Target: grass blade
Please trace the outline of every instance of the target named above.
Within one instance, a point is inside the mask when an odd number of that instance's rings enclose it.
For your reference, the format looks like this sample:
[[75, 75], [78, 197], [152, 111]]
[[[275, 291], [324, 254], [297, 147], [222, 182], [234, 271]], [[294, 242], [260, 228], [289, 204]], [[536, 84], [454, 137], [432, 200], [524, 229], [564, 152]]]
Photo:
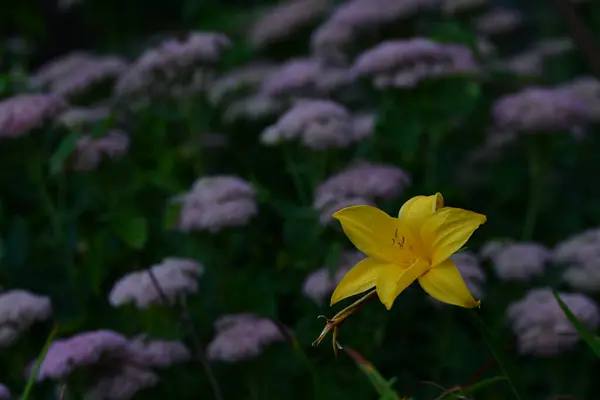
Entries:
[[569, 308], [560, 297], [556, 291], [553, 291], [554, 296], [569, 321], [570, 321], [577, 331], [580, 338], [587, 343], [596, 356], [600, 357], [600, 342], [596, 336], [585, 327], [571, 311]]
[[34, 367], [28, 379], [24, 390], [21, 396], [21, 400], [29, 400], [33, 387], [35, 383], [42, 363], [45, 358], [49, 348], [55, 337], [58, 331], [58, 327], [56, 325], [47, 338], [43, 348], [38, 357]]

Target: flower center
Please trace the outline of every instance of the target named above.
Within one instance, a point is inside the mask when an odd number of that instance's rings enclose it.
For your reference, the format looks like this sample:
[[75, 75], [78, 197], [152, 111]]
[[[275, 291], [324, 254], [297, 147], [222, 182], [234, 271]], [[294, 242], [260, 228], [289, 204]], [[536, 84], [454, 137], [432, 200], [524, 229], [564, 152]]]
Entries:
[[397, 227], [391, 240], [392, 242], [392, 246], [395, 250], [396, 255], [397, 263], [403, 266], [408, 266], [412, 265], [416, 261], [418, 257], [415, 253], [413, 245], [411, 241], [408, 237], [407, 233], [403, 232]]

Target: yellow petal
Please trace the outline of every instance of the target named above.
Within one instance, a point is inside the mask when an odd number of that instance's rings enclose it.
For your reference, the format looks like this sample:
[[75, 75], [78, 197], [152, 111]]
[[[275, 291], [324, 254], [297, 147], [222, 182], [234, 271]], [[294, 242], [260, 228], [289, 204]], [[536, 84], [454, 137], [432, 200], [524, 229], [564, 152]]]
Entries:
[[449, 259], [433, 268], [424, 275], [419, 278], [419, 282], [424, 291], [436, 299], [442, 302], [467, 308], [472, 308], [480, 306], [480, 301], [475, 300], [467, 287], [456, 265], [452, 260]]
[[436, 212], [426, 220], [421, 228], [421, 239], [425, 247], [429, 254], [432, 268], [448, 259], [451, 255], [462, 248], [477, 228], [486, 221], [486, 216], [481, 214], [466, 210], [448, 207], [444, 207]]
[[439, 192], [431, 196], [415, 196], [404, 203], [399, 212], [399, 217], [402, 221], [407, 223], [412, 226], [417, 227], [421, 226], [427, 218], [431, 216], [436, 211], [444, 206], [444, 201], [442, 196]]
[[399, 246], [398, 247], [396, 238], [399, 237], [399, 231], [404, 230], [400, 225], [399, 220], [390, 216], [377, 208], [365, 205], [358, 205], [345, 208], [336, 212], [332, 216], [339, 220], [345, 233], [355, 246], [366, 255], [382, 262], [394, 263], [407, 257]]
[[417, 262], [408, 268], [402, 268], [397, 265], [392, 264], [382, 265], [380, 268], [379, 275], [377, 279], [376, 288], [379, 299], [389, 311], [395, 300], [401, 292], [409, 286], [427, 271], [430, 265], [422, 260], [418, 260]]
[[341, 300], [363, 292], [375, 287], [377, 277], [378, 273], [381, 269], [382, 264], [371, 258], [366, 258], [357, 264], [345, 275], [337, 286], [332, 295], [330, 305], [333, 305]]

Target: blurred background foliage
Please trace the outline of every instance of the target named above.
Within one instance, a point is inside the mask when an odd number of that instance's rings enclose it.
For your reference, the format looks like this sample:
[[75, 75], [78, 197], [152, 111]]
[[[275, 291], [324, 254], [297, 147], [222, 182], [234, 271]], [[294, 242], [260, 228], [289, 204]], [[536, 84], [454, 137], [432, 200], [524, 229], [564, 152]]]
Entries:
[[[286, 97], [273, 99], [282, 109], [261, 118], [226, 119], [227, 106], [210, 101], [207, 95], [217, 78], [256, 61], [277, 65], [298, 57], [315, 57], [310, 37], [344, 1], [331, 1], [327, 11], [273, 45], [259, 47], [248, 34], [255, 22], [281, 2], [253, 0], [51, 1], [24, 0], [0, 5], [1, 46], [0, 95], [5, 100], [23, 93], [44, 91], [30, 84], [40, 66], [76, 50], [122, 57], [131, 70], [141, 54], [173, 36], [184, 40], [190, 32], [221, 32], [231, 40], [199, 90], [177, 96], [144, 94], [141, 106], [120, 98], [114, 86], [86, 89], [83, 96], [64, 96], [72, 108], [109, 104], [109, 116], [75, 127], [49, 122], [15, 138], [5, 133], [0, 141], [0, 284], [4, 291], [23, 289], [52, 299], [53, 317], [28, 329], [13, 343], [0, 349], [0, 380], [17, 394], [25, 385], [25, 369], [38, 354], [54, 324], [62, 338], [97, 329], [110, 329], [130, 337], [144, 333], [151, 338], [183, 341], [192, 349], [195, 336], [205, 347], [219, 335], [213, 324], [222, 315], [251, 312], [287, 327], [292, 336], [264, 348], [260, 355], [236, 362], [210, 361], [224, 399], [354, 399], [391, 398], [370, 381], [344, 352], [336, 360], [329, 346], [311, 347], [324, 325], [317, 315], [331, 315], [327, 295], [319, 305], [302, 293], [306, 277], [323, 266], [335, 270], [343, 250], [353, 248], [336, 224], [321, 224], [319, 207], [312, 207], [318, 184], [358, 160], [397, 166], [410, 175], [411, 185], [402, 185], [395, 197], [377, 201], [377, 205], [392, 215], [413, 195], [442, 192], [448, 204], [487, 214], [488, 220], [467, 245], [470, 252], [478, 253], [484, 244], [498, 239], [539, 244], [550, 250], [573, 235], [600, 226], [600, 186], [594, 181], [600, 168], [597, 121], [587, 117], [585, 126], [552, 129], [560, 132], [506, 135], [508, 145], [489, 148], [490, 128], [498, 124], [492, 111], [500, 97], [534, 86], [554, 87], [596, 73], [592, 54], [571, 39], [573, 31], [557, 2], [488, 2], [464, 14], [424, 13], [408, 20], [401, 18], [352, 43], [352, 57], [383, 41], [398, 38], [425, 37], [438, 42], [468, 46], [486, 72], [426, 80], [413, 88], [375, 88], [367, 76], [356, 81], [353, 96], [312, 96], [336, 100], [353, 114], [370, 113], [374, 119], [372, 133], [355, 144], [318, 150], [291, 141], [269, 148], [260, 135], [293, 105]], [[466, 386], [504, 374], [473, 322], [473, 311], [434, 305], [419, 288], [409, 288], [388, 313], [380, 304], [371, 304], [348, 320], [341, 331], [341, 342], [367, 359], [393, 383], [394, 392], [417, 399], [434, 399], [451, 386]], [[536, 287], [581, 292], [548, 257], [542, 273], [526, 279], [505, 279], [491, 260], [479, 256], [486, 278], [480, 315], [491, 331], [492, 340], [523, 399], [577, 398], [593, 400], [600, 389], [598, 363], [583, 345], [560, 347], [550, 356], [526, 354], [505, 310]], [[182, 211], [171, 199], [189, 190], [199, 177], [237, 175], [254, 186], [259, 213], [246, 225], [213, 233], [172, 229]], [[141, 311], [132, 306], [113, 308], [107, 294], [122, 276], [157, 264], [167, 257], [194, 259], [205, 267], [197, 291], [175, 310], [160, 304]], [[202, 366], [192, 361], [160, 370], [160, 383], [137, 393], [135, 399], [212, 398], [212, 388]], [[117, 129], [126, 133], [130, 144], [124, 156], [87, 170], [70, 168], [84, 134], [96, 140]], [[487, 34], [472, 19], [496, 7], [510, 7], [521, 16], [521, 22], [487, 38], [495, 50], [485, 55], [479, 41]], [[600, 2], [569, 2], [591, 34], [592, 44], [600, 42]], [[566, 40], [566, 48], [544, 59], [530, 55], [527, 68], [509, 62], [547, 38]], [[513, 395], [505, 381], [496, 381], [469, 396], [479, 399], [506, 399]], [[57, 382], [48, 380], [35, 386], [32, 399], [58, 398]], [[543, 338], [555, 334], [551, 319], [529, 318]], [[76, 398], [85, 385], [69, 380], [67, 398]], [[540, 118], [569, 112], [543, 104]], [[205, 144], [215, 131], [227, 142], [223, 147]], [[181, 307], [192, 316], [193, 335], [178, 313]], [[600, 282], [585, 295], [594, 306]], [[0, 112], [0, 127], [16, 116]]]

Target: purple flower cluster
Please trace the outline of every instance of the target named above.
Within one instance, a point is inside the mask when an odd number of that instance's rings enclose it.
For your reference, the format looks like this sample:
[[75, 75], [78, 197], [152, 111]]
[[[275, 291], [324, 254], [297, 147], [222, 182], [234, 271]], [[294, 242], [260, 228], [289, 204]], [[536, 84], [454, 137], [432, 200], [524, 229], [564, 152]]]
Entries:
[[484, 247], [484, 252], [483, 257], [491, 259], [493, 267], [497, 275], [501, 280], [508, 281], [517, 281], [524, 282], [536, 277], [540, 276], [545, 272], [546, 266], [552, 256], [551, 250], [538, 243], [517, 243], [508, 242], [504, 243], [496, 243]]
[[567, 267], [562, 278], [571, 286], [576, 289], [587, 292], [595, 292], [600, 290], [600, 228], [595, 228], [583, 232], [574, 236], [568, 238], [564, 241], [556, 246], [553, 251], [553, 263]]
[[423, 80], [434, 77], [476, 72], [478, 67], [471, 52], [467, 47], [459, 45], [437, 43], [424, 38], [415, 38], [406, 40], [393, 40], [384, 42], [360, 55], [355, 62], [352, 69], [357, 75], [372, 78], [374, 86], [378, 88], [394, 87], [399, 88], [408, 88], [413, 87]]
[[372, 33], [380, 29], [384, 26], [406, 20], [424, 11], [435, 10], [440, 6], [440, 0], [350, 0], [336, 7], [330, 16], [313, 34], [311, 41], [313, 51], [318, 57], [333, 63], [344, 63], [348, 61], [347, 51], [349, 46], [357, 39], [364, 34]]
[[254, 47], [258, 49], [262, 49], [274, 43], [282, 41], [292, 36], [297, 32], [309, 27], [317, 22], [324, 17], [329, 10], [332, 3], [330, 0], [292, 0], [272, 8], [254, 23], [249, 32], [249, 38]]
[[346, 206], [364, 204], [371, 205], [377, 199], [391, 199], [399, 197], [406, 186], [410, 184], [410, 178], [402, 169], [388, 165], [359, 162], [333, 175], [319, 185], [316, 190], [313, 207], [320, 215], [321, 224], [328, 224], [331, 220], [331, 214]]
[[145, 51], [120, 78], [117, 83], [115, 89], [118, 97], [126, 97], [150, 91], [167, 91], [171, 94], [174, 85], [180, 84], [181, 77], [191, 75], [190, 81], [184, 84], [194, 86], [194, 82], [198, 85], [203, 85], [206, 80], [202, 68], [210, 67], [219, 61], [225, 50], [229, 48], [231, 44], [228, 38], [221, 34], [213, 33], [194, 32], [190, 34], [183, 40], [172, 38], [165, 40], [158, 46]]
[[52, 315], [52, 307], [51, 300], [47, 297], [34, 294], [24, 290], [12, 290], [0, 293], [0, 347], [7, 347], [16, 342], [23, 332], [37, 322], [46, 320]]
[[[517, 338], [517, 346], [520, 353], [548, 357], [554, 356], [575, 345], [580, 339], [574, 326], [569, 322], [549, 288], [531, 290], [524, 298], [514, 303], [508, 308], [506, 316]], [[560, 293], [560, 297], [582, 324], [591, 329], [596, 329], [600, 321], [598, 306], [589, 298], [580, 294], [570, 294]]]
[[544, 131], [570, 130], [575, 127], [587, 123], [590, 114], [587, 106], [583, 101], [567, 91], [560, 88], [552, 88], [530, 87], [520, 92], [507, 95], [497, 100], [493, 107], [492, 113], [495, 121], [499, 127], [529, 133]]
[[38, 86], [58, 95], [68, 98], [81, 94], [100, 83], [105, 83], [112, 84], [127, 70], [128, 66], [127, 62], [120, 58], [111, 56], [98, 56], [86, 53], [76, 52], [59, 58], [44, 65], [36, 72], [32, 79], [32, 84]]
[[153, 305], [160, 304], [165, 300], [172, 304], [181, 297], [196, 293], [198, 289], [198, 280], [204, 273], [204, 266], [193, 260], [177, 258], [166, 258], [161, 263], [150, 268], [152, 274], [156, 281], [152, 277], [148, 270], [137, 271], [127, 274], [115, 283], [109, 295], [109, 302], [114, 308], [133, 303], [139, 309], [146, 309]]
[[243, 226], [247, 225], [251, 218], [258, 214], [258, 206], [256, 200], [256, 191], [250, 183], [238, 177], [232, 176], [213, 176], [198, 179], [189, 192], [176, 198], [175, 201], [181, 204], [181, 208], [178, 229], [185, 232], [198, 231], [204, 231], [215, 233], [227, 228]]
[[305, 280], [303, 286], [303, 295], [318, 304], [321, 305], [326, 296], [332, 293], [336, 286], [347, 272], [359, 262], [365, 258], [364, 254], [358, 251], [345, 251], [341, 253], [340, 258], [335, 268], [331, 271], [324, 267], [312, 272]]
[[343, 148], [360, 139], [364, 138], [365, 131], [364, 126], [358, 126], [361, 130], [355, 132], [355, 122], [350, 113], [343, 105], [327, 100], [313, 100], [309, 101], [300, 101], [280, 118], [275, 125], [269, 127], [261, 134], [261, 142], [266, 145], [276, 145], [288, 141], [298, 140], [306, 147], [317, 150], [332, 148]]
[[271, 320], [259, 317], [249, 313], [223, 316], [215, 322], [216, 336], [209, 344], [207, 350], [207, 354], [210, 359], [230, 363], [252, 358], [258, 356], [263, 350], [267, 346], [274, 342], [283, 341], [285, 337], [278, 326]]
[[96, 169], [100, 164], [103, 158], [109, 158], [115, 160], [122, 158], [126, 153], [129, 147], [130, 137], [123, 132], [116, 130], [111, 130], [102, 137], [95, 139], [90, 135], [86, 135], [78, 139], [73, 168], [79, 171], [88, 171]]
[[67, 105], [63, 98], [52, 94], [23, 94], [0, 101], [0, 138], [17, 137], [25, 134], [34, 129], [41, 127], [45, 122], [58, 116], [62, 111], [66, 109]]
[[158, 375], [153, 371], [153, 367], [163, 367], [188, 361], [190, 357], [189, 352], [182, 343], [162, 340], [149, 341], [137, 339], [131, 340], [120, 334], [109, 330], [99, 330], [82, 333], [65, 339], [56, 340], [52, 343], [42, 363], [37, 377], [37, 381], [50, 380], [66, 383], [74, 374], [85, 377], [88, 391], [85, 398], [99, 400], [104, 399], [129, 400], [140, 391], [155, 386], [159, 380]]

